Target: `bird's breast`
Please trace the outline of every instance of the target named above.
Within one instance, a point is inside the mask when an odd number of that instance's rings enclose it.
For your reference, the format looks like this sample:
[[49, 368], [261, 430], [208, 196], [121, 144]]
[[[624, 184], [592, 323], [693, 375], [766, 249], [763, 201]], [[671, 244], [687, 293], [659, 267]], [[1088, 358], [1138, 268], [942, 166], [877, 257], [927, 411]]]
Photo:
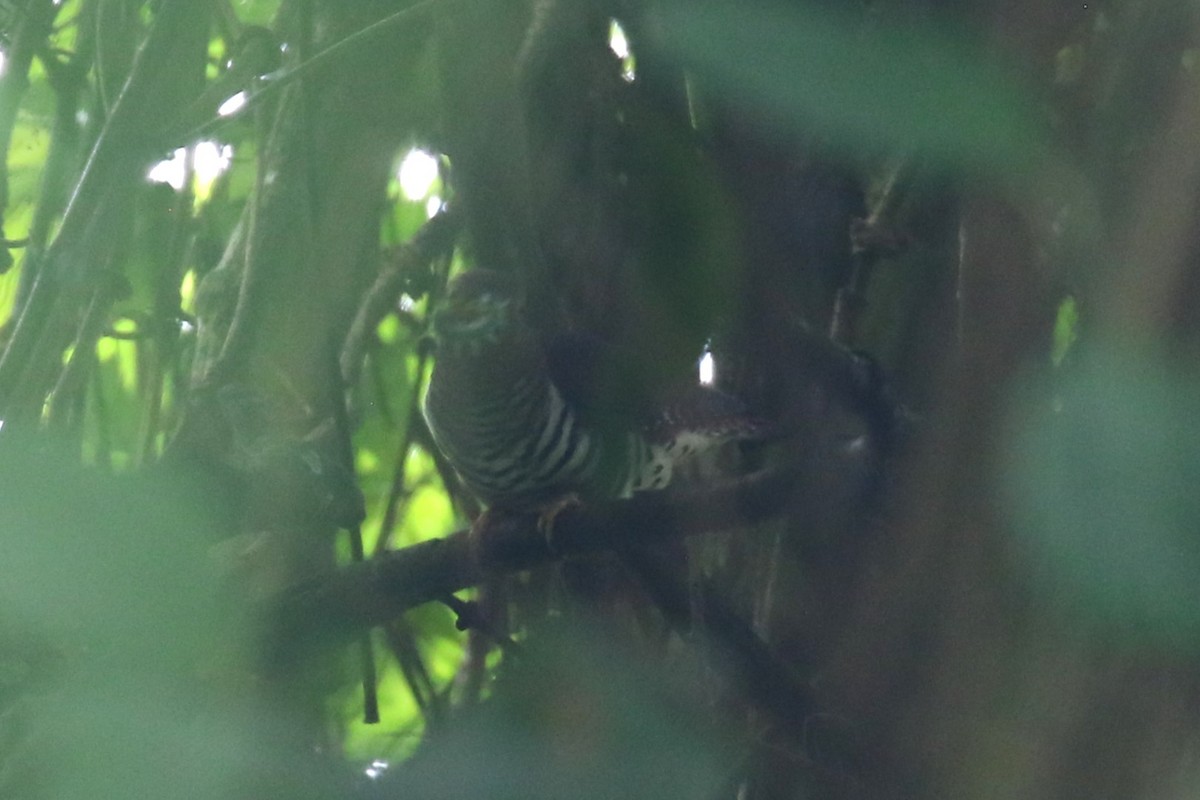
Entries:
[[594, 479], [601, 454], [601, 441], [585, 428], [557, 388], [537, 370], [503, 371], [498, 363], [492, 363], [463, 375], [455, 364], [436, 364], [425, 402], [426, 419], [438, 447], [473, 492], [490, 505], [524, 506], [569, 492], [584, 491]]

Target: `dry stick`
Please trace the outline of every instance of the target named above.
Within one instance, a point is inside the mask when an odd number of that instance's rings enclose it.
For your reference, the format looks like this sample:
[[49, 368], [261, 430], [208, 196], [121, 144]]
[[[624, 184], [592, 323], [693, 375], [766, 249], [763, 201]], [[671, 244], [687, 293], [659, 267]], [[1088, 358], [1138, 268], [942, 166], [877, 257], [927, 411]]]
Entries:
[[830, 339], [852, 347], [857, 339], [859, 315], [864, 305], [871, 276], [877, 261], [897, 248], [898, 238], [894, 229], [896, 214], [905, 197], [900, 188], [912, 172], [913, 165], [912, 156], [903, 156], [890, 172], [867, 218], [858, 222], [851, 234], [852, 256], [851, 274], [846, 283], [837, 293], [830, 329]]
[[[772, 517], [786, 508], [801, 471], [790, 468], [753, 475], [680, 495], [648, 494], [600, 505], [569, 507], [556, 516], [550, 537], [539, 527], [538, 515], [490, 515], [481, 531], [459, 531], [444, 539], [424, 542], [343, 568], [333, 579], [299, 588], [283, 603], [285, 621], [303, 641], [309, 630], [345, 635], [372, 625], [383, 624], [419, 604], [448, 597], [454, 591], [473, 586], [493, 576], [518, 572], [569, 556], [621, 549], [662, 539], [740, 527]], [[777, 727], [802, 737], [804, 722], [819, 710], [810, 692], [716, 592], [704, 590], [708, 640], [719, 649], [740, 691]], [[664, 572], [649, 575], [657, 588], [655, 600], [676, 623], [688, 623], [690, 589]]]
[[405, 487], [405, 466], [407, 459], [407, 454], [413, 443], [415, 434], [415, 427], [420, 424], [419, 416], [420, 393], [422, 386], [422, 379], [428, 358], [427, 353], [421, 353], [418, 358], [417, 378], [414, 382], [405, 434], [397, 454], [393, 479], [387, 500], [379, 534], [375, 546], [373, 555], [377, 556], [387, 550], [399, 513], [399, 508]]
[[298, 626], [325, 622], [356, 629], [383, 623], [413, 607], [478, 584], [487, 576], [515, 573], [568, 556], [599, 552], [660, 539], [736, 528], [772, 517], [786, 507], [789, 492], [795, 485], [801, 470], [792, 467], [755, 474], [695, 491], [677, 494], [647, 493], [630, 499], [583, 507], [568, 507], [555, 517], [553, 534], [549, 537], [539, 528], [537, 514], [492, 514], [481, 531], [461, 530], [442, 539], [426, 541], [342, 568], [336, 576], [319, 584], [300, 586], [286, 602]]
[[[359, 649], [362, 673], [363, 704], [364, 702], [363, 717], [365, 724], [375, 724], [380, 722], [377, 684], [378, 678], [374, 655], [374, 650], [370, 630], [362, 632], [359, 638]], [[364, 554], [361, 525], [354, 525], [349, 532], [353, 562], [364, 563]]]
[[427, 726], [439, 723], [445, 716], [442, 702], [417, 644], [411, 628], [401, 619], [384, 626], [385, 638], [425, 721]]
[[[332, 406], [336, 428], [336, 437], [342, 469], [350, 476], [356, 476], [355, 453], [345, 395], [340, 382], [340, 372], [336, 351], [331, 351], [327, 362], [330, 373], [330, 385], [333, 389]], [[363, 719], [365, 724], [375, 724], [380, 721], [378, 695], [378, 679], [371, 631], [367, 630], [360, 635], [359, 647], [362, 670], [362, 684], [364, 703]], [[348, 529], [352, 558], [355, 563], [364, 563], [365, 557], [360, 516]]]

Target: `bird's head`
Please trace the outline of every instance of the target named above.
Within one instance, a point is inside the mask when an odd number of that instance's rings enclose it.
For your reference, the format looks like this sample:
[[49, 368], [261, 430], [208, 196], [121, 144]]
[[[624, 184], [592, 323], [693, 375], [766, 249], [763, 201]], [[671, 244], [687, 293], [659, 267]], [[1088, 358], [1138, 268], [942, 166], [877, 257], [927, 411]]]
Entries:
[[486, 345], [499, 343], [520, 328], [521, 293], [514, 277], [504, 273], [485, 269], [474, 269], [458, 275], [450, 282], [446, 296], [434, 312], [432, 320], [432, 333], [440, 346], [477, 352]]

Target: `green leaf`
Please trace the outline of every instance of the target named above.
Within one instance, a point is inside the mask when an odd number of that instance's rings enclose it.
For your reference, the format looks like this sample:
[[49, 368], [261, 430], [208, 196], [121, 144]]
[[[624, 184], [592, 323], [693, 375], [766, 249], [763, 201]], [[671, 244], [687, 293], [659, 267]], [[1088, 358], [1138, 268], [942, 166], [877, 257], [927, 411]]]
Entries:
[[1056, 317], [1053, 336], [1053, 344], [1051, 354], [1052, 363], [1056, 366], [1061, 365], [1075, 343], [1078, 336], [1079, 313], [1075, 297], [1068, 296], [1060, 304]]
[[811, 8], [788, 4], [674, 3], [662, 9], [658, 19], [664, 47], [729, 99], [743, 100], [746, 113], [765, 118], [788, 132], [819, 132], [837, 142], [871, 148], [917, 149], [938, 162], [1004, 171], [1030, 166], [1045, 146], [1041, 129], [1020, 86], [982, 52], [978, 44], [961, 35], [952, 37], [932, 26], [872, 26], [832, 11], [829, 7]]
[[[21, 749], [5, 753], [0, 778], [0, 797], [227, 798], [240, 769], [261, 753], [261, 724], [235, 703], [212, 703], [212, 687], [202, 676], [245, 671], [241, 649], [246, 640], [243, 615], [221, 601], [219, 577], [206, 553], [213, 526], [203, 511], [204, 492], [194, 494], [172, 479], [114, 478], [75, 465], [74, 455], [10, 437], [0, 444], [0, 477], [7, 499], [0, 509], [0, 558], [6, 567], [0, 582], [2, 630], [35, 632], [58, 652], [55, 670], [47, 676], [32, 676], [43, 685], [12, 705], [12, 713], [0, 715], [0, 738], [20, 736]], [[5, 652], [6, 663], [40, 664], [46, 660], [34, 649], [24, 655]], [[10, 669], [8, 684], [22, 676]]]
[[551, 625], [501, 674], [489, 700], [461, 715], [442, 736], [432, 737], [394, 779], [394, 796], [519, 798], [526, 800], [557, 798], [656, 798], [662, 800], [721, 796], [735, 763], [735, 751], [725, 732], [704, 713], [705, 702], [687, 687], [687, 679], [679, 673], [665, 673], [635, 659], [601, 629], [576, 622], [570, 631]]
[[269, 25], [276, 13], [280, 5], [280, 0], [237, 0], [233, 6], [241, 22], [248, 25]]
[[1200, 503], [1195, 487], [1200, 485], [1200, 384], [1187, 373], [1151, 355], [1112, 347], [1076, 353], [1079, 364], [1065, 376], [1054, 403], [1048, 385], [1030, 385], [1015, 401], [1011, 417], [1013, 433], [1005, 476], [1011, 514], [1030, 574], [1055, 605], [1123, 636], [1151, 636], [1195, 649], [1200, 645], [1200, 541], [1195, 535]]

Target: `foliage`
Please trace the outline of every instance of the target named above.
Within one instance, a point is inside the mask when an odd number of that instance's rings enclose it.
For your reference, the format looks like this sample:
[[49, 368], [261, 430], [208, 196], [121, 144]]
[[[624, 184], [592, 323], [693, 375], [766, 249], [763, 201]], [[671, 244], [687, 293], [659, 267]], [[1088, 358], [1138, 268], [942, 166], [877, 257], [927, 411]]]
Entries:
[[[685, 797], [1190, 796], [1195, 790], [1198, 562], [1195, 439], [1197, 74], [1199, 20], [1183, 1], [914, 3], [415, 0], [14, 0], [0, 3], [0, 230], [0, 797]], [[593, 334], [623, 356], [587, 386], [600, 399], [652, 404], [691, 376], [702, 349], [716, 354], [719, 384], [772, 424], [775, 440], [737, 454], [764, 482], [737, 475], [679, 499], [560, 511], [577, 558], [564, 560], [527, 519], [489, 520], [435, 449], [419, 408], [433, 362], [426, 325], [451, 273], [482, 264], [520, 274], [538, 330]], [[674, 566], [633, 581], [593, 546], [628, 510], [652, 509], [622, 530], [659, 542]], [[400, 177], [423, 157], [437, 170], [415, 189]], [[627, 37], [631, 55], [612, 53], [613, 32]]]

